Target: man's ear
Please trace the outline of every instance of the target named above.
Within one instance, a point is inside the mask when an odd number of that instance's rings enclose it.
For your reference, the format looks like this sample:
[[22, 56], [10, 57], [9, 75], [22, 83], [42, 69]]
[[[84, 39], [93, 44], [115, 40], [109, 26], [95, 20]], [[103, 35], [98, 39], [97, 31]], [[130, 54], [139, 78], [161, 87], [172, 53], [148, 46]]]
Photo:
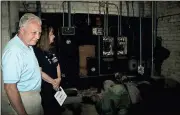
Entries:
[[23, 28], [22, 26], [19, 30], [20, 33], [23, 34], [25, 30], [24, 26]]

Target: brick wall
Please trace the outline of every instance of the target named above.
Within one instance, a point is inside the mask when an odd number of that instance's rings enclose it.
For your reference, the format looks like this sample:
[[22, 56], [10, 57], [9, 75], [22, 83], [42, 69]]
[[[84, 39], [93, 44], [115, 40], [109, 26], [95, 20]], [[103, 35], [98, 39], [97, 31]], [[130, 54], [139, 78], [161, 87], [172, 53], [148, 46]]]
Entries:
[[[2, 37], [1, 44], [1, 51], [3, 51], [3, 49], [8, 41], [10, 40], [11, 36], [11, 32], [15, 32], [16, 25], [15, 24], [19, 19], [18, 12], [19, 14], [19, 9], [17, 9], [19, 4], [19, 2], [11, 1], [12, 2], [2, 1], [1, 3], [1, 7], [3, 10], [1, 12], [1, 39]], [[13, 112], [12, 112], [10, 107], [8, 103], [6, 94], [4, 90], [3, 83], [1, 83], [2, 90], [1, 91], [1, 96], [2, 96], [1, 100], [1, 104], [3, 105], [1, 109], [1, 111], [2, 115], [13, 115]], [[1, 77], [0, 77], [1, 79], [3, 78]]]
[[[2, 2], [2, 10], [3, 8], [2, 15], [2, 25], [1, 30], [2, 28], [1, 32], [2, 30], [2, 37], [3, 35], [2, 43], [7, 43], [5, 42], [9, 41], [10, 37], [10, 30], [9, 19], [10, 21], [9, 16], [9, 11], [7, 10], [9, 10], [8, 6], [8, 2]], [[6, 44], [2, 44], [2, 47], [6, 46], [4, 45]]]
[[[84, 2], [80, 1], [82, 2], [72, 2], [71, 5], [71, 13], [85, 13], [98, 14], [99, 12], [99, 6], [98, 2], [96, 3], [90, 3]], [[43, 14], [44, 13], [58, 13], [63, 12], [62, 3], [61, 1], [41, 1], [41, 6]], [[25, 1], [20, 1], [20, 11], [24, 11], [35, 12], [36, 10], [36, 2], [34, 1], [29, 1], [23, 2]], [[133, 1], [135, 2], [130, 2], [128, 3], [129, 7], [129, 16], [136, 16], [136, 17], [139, 16], [138, 7], [138, 2]], [[151, 16], [151, 2], [143, 2], [144, 6], [144, 16]], [[116, 6], [114, 6], [117, 5], [119, 8], [119, 2], [117, 2], [113, 1], [109, 3], [111, 3], [115, 4], [116, 5], [110, 5], [109, 6], [109, 14], [118, 14]], [[123, 0], [122, 5], [122, 14], [123, 16], [127, 16], [127, 9], [126, 4]], [[67, 13], [67, 3], [65, 3], [65, 10]], [[101, 12], [103, 15], [104, 10], [102, 6], [101, 8]], [[100, 5], [103, 6], [103, 3]], [[133, 9], [134, 11], [134, 15], [133, 14]], [[133, 8], [132, 6], [133, 3]]]
[[[10, 30], [9, 26], [10, 28], [9, 22], [10, 18], [9, 20], [9, 14], [8, 10], [9, 10], [8, 2], [1, 2], [1, 6], [3, 10], [1, 15], [2, 17], [1, 29], [2, 33], [2, 42], [1, 40], [2, 44], [2, 48], [4, 48], [5, 44], [9, 41], [10, 37]], [[9, 106], [8, 105], [7, 99], [6, 95], [4, 91], [3, 82], [2, 85], [2, 93], [1, 91], [2, 95], [2, 98], [1, 103], [3, 104], [2, 109], [2, 113], [4, 114], [10, 114], [11, 112], [9, 113], [10, 109], [11, 110]]]
[[[168, 2], [157, 2], [157, 11], [158, 17], [164, 16], [166, 16], [158, 19], [157, 35], [162, 37], [163, 41], [162, 43], [164, 47], [168, 49], [171, 53], [169, 58], [166, 60], [164, 62], [162, 66], [162, 74], [167, 77], [175, 80], [180, 82], [180, 2], [172, 1]], [[173, 14], [177, 14], [178, 15], [173, 15]], [[170, 16], [171, 15], [173, 16]]]

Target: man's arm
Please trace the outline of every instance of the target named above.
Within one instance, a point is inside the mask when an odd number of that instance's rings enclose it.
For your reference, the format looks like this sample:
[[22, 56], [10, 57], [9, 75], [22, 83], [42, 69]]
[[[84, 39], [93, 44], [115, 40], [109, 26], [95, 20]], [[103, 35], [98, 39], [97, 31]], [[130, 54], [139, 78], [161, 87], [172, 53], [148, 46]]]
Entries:
[[18, 115], [27, 115], [27, 114], [23, 105], [19, 92], [17, 88], [17, 84], [16, 83], [10, 84], [6, 84], [5, 82], [4, 87], [6, 92], [9, 100], [13, 108], [14, 108]]

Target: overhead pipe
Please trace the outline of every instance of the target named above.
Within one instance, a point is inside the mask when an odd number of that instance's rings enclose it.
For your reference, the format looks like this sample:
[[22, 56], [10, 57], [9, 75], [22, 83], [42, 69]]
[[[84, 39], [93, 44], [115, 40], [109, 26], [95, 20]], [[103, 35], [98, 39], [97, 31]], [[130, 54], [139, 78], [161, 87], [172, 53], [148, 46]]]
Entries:
[[156, 12], [157, 10], [156, 1], [153, 1], [152, 4], [152, 56], [151, 60], [152, 58], [151, 63], [151, 77], [155, 76], [154, 75], [154, 45], [155, 47], [154, 42], [156, 39], [156, 19], [157, 13]]
[[141, 33], [142, 35], [141, 31], [142, 33], [141, 22], [142, 24], [141, 13], [141, 2], [139, 2], [139, 12], [140, 26], [140, 34], [139, 32], [140, 36], [139, 34], [140, 40], [140, 65], [142, 65], [142, 38]]
[[[100, 55], [101, 50], [100, 46], [101, 44], [100, 40], [101, 41], [100, 39], [102, 38], [99, 36], [98, 37], [98, 75], [100, 76], [101, 71], [100, 73], [101, 67], [101, 55], [100, 57], [101, 53]], [[101, 9], [100, 5], [100, 1], [99, 3], [99, 14], [101, 14], [101, 10], [100, 7]]]
[[[86, 3], [95, 3], [99, 4], [101, 2], [97, 2], [83, 1], [71, 1], [71, 3], [74, 2], [78, 2], [83, 3], [81, 2]], [[108, 3], [108, 5], [112, 5], [116, 7], [118, 14], [119, 14], [118, 6], [115, 4], [114, 3], [105, 2], [106, 5]], [[63, 27], [64, 25], [64, 3], [69, 1], [64, 1], [62, 2], [63, 14]], [[106, 23], [105, 26], [107, 26]], [[119, 19], [117, 20], [119, 21]], [[104, 14], [105, 14], [105, 13], [104, 12]], [[106, 21], [105, 20], [105, 22], [106, 22]], [[119, 23], [120, 22], [118, 22], [118, 23]], [[108, 30], [107, 29], [107, 31], [108, 31]], [[118, 32], [119, 32], [119, 31], [118, 30]], [[104, 32], [104, 34], [105, 34], [105, 33]]]
[[128, 28], [130, 28], [129, 21], [129, 1], [126, 1], [127, 13], [127, 18], [128, 16], [127, 22], [128, 20]]
[[90, 23], [90, 19], [89, 18], [90, 18], [89, 13], [89, 3], [88, 5], [88, 20], [87, 21], [89, 27]]
[[127, 11], [127, 17], [129, 17], [129, 1], [126, 1]]
[[101, 15], [101, 4], [100, 6], [101, 2], [100, 1], [98, 2], [99, 6], [99, 15]]
[[64, 14], [65, 10], [64, 7], [64, 3], [67, 2], [68, 8], [68, 27], [71, 27], [71, 2], [73, 1], [64, 1], [62, 2], [63, 14], [63, 28], [64, 26], [64, 16], [65, 18]]
[[63, 28], [64, 26], [64, 11], [65, 13], [64, 8], [64, 3], [66, 2], [62, 2], [63, 14]]
[[[99, 2], [95, 2], [85, 1], [71, 1], [71, 3], [74, 2], [78, 2], [83, 3], [81, 2], [86, 3], [95, 3], [99, 4]], [[112, 5], [116, 7], [116, 8], [118, 12], [118, 6], [116, 4], [108, 2], [108, 5]], [[64, 3], [69, 1], [63, 1], [62, 4], [63, 7], [64, 5]], [[106, 2], [105, 3], [106, 5]]]
[[12, 36], [11, 29], [11, 18], [10, 11], [11, 13], [10, 1], [8, 1], [8, 13], [9, 21], [8, 19], [9, 23], [9, 34], [11, 34]]
[[[83, 3], [81, 2], [86, 3], [95, 3], [99, 4], [99, 2], [95, 2], [85, 1], [70, 1], [73, 2], [78, 2]], [[116, 4], [112, 3], [110, 3], [108, 2], [109, 5], [114, 5], [118, 10], [118, 6]], [[63, 1], [66, 2], [68, 1]], [[105, 2], [105, 4], [106, 4], [106, 3]]]
[[36, 8], [38, 17], [42, 18], [41, 17], [41, 2], [40, 1], [36, 1]]
[[[180, 13], [175, 13], [177, 14], [166, 15], [158, 17], [157, 20], [161, 19], [159, 18], [169, 17], [177, 15], [180, 15]], [[157, 9], [157, 8], [156, 7], [156, 9]]]
[[144, 7], [145, 1], [141, 1], [143, 2], [141, 8], [142, 6], [142, 17], [144, 17]]
[[68, 1], [68, 27], [71, 27], [71, 3], [72, 2]]
[[157, 32], [157, 2], [155, 0], [154, 3], [155, 1], [154, 6], [154, 40], [153, 38], [154, 42], [154, 48], [156, 46], [156, 42]]
[[134, 1], [131, 2], [132, 8], [133, 16], [134, 18]]
[[106, 26], [107, 22], [106, 24], [107, 18], [106, 20], [107, 16], [106, 18], [106, 12], [104, 7], [104, 36], [106, 36]]
[[[156, 10], [156, 13], [155, 11], [156, 15], [156, 37], [157, 35], [157, 28], [158, 20], [162, 18], [174, 16], [180, 15], [180, 13], [178, 13], [167, 15], [159, 16], [157, 19], [157, 2], [156, 4], [156, 8], [155, 6]], [[154, 44], [156, 44], [156, 40], [155, 39]]]
[[121, 36], [122, 36], [122, 1], [120, 1], [119, 4], [119, 11], [118, 15], [119, 13], [118, 18], [118, 37]]
[[108, 2], [106, 2], [104, 10], [104, 36], [108, 36]]
[[[99, 2], [95, 2], [85, 1], [71, 1], [71, 3], [74, 2], [78, 2], [83, 3], [81, 2], [86, 3], [95, 3], [99, 4]], [[118, 6], [116, 4], [108, 2], [108, 5], [112, 5], [116, 7], [116, 8], [118, 12]], [[62, 7], [63, 6], [65, 2], [69, 2], [67, 1], [63, 1], [62, 3]], [[106, 4], [106, 3], [105, 2], [105, 4]]]
[[[122, 20], [122, 1], [119, 2], [119, 7], [117, 7], [118, 16], [117, 17], [118, 19], [117, 19], [118, 21], [117, 21], [118, 28], [117, 28], [117, 33], [119, 33], [117, 34], [118, 35], [118, 37], [122, 35], [122, 26], [121, 25], [122, 25], [122, 21], [121, 21]], [[109, 33], [111, 29], [113, 26], [110, 27], [110, 26], [108, 30], [109, 30]], [[119, 8], [120, 7], [120, 8]]]
[[108, 5], [108, 0], [106, 3], [106, 36], [108, 36], [108, 15], [109, 13], [108, 8], [109, 10]]

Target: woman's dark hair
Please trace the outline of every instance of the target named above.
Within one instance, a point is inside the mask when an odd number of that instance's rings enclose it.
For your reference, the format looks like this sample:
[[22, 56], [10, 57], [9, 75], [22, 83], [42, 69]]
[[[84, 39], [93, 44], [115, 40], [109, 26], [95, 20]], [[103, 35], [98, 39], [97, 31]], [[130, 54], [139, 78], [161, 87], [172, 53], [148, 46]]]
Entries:
[[49, 51], [49, 49], [53, 47], [50, 43], [49, 39], [49, 35], [50, 31], [54, 32], [54, 30], [52, 26], [47, 27], [49, 26], [43, 26], [42, 29], [42, 33], [40, 39], [37, 44], [37, 48], [38, 47], [44, 51]]

